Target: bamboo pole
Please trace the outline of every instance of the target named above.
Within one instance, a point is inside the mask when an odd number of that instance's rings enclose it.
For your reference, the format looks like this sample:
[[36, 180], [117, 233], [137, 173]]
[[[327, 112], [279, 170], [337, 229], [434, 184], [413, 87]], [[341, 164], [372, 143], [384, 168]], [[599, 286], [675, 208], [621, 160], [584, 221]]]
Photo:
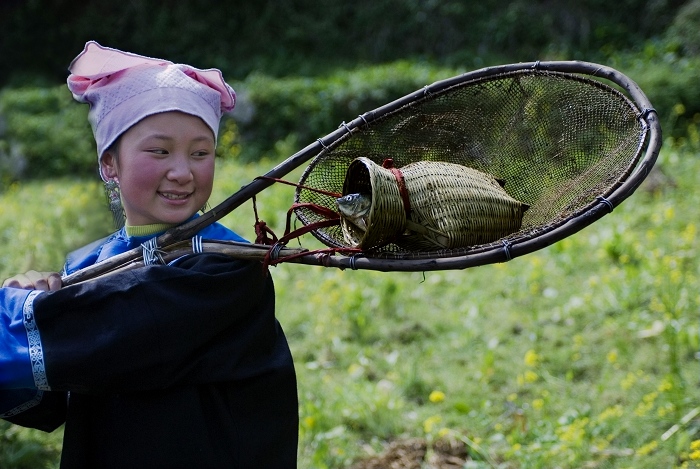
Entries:
[[[93, 279], [144, 266], [143, 257], [125, 260], [120, 256], [114, 256], [95, 266], [85, 268], [63, 278], [63, 286], [73, 285]], [[236, 259], [263, 262], [270, 252], [271, 246], [240, 242], [228, 241], [212, 241], [202, 241], [202, 252], [223, 254]], [[190, 241], [176, 242], [159, 251], [162, 261], [166, 264], [184, 256], [193, 254], [193, 249]], [[282, 260], [286, 257], [301, 255], [308, 250], [301, 248], [288, 248], [284, 247], [279, 250], [276, 259]], [[99, 265], [99, 269], [93, 268]], [[100, 272], [96, 276], [95, 272]]]

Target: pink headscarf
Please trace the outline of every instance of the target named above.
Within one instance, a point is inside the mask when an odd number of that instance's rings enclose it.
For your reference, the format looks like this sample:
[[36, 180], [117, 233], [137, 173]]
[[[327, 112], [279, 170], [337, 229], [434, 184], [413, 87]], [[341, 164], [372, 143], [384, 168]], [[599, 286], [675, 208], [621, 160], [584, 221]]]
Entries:
[[179, 111], [199, 117], [210, 127], [216, 140], [222, 114], [233, 109], [235, 105], [235, 92], [224, 80], [220, 71], [216, 69], [202, 70], [164, 60], [146, 57], [101, 46], [91, 40], [69, 66], [68, 87], [76, 100], [90, 105], [89, 119], [97, 145], [98, 161], [102, 154], [122, 133], [147, 116], [168, 111]]

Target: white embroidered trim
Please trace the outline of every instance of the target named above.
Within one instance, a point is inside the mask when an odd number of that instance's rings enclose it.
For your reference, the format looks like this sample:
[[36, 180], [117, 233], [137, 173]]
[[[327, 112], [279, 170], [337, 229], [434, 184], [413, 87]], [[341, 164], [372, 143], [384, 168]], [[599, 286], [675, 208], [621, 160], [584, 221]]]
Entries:
[[51, 389], [47, 381], [43, 348], [39, 331], [36, 324], [34, 316], [33, 301], [42, 291], [31, 291], [24, 304], [23, 311], [23, 319], [28, 339], [29, 353], [34, 381], [36, 386], [39, 390], [50, 391]]
[[41, 401], [43, 397], [44, 391], [38, 390], [34, 397], [30, 400], [25, 402], [10, 410], [0, 415], [1, 419], [9, 418], [24, 412], [38, 405]]

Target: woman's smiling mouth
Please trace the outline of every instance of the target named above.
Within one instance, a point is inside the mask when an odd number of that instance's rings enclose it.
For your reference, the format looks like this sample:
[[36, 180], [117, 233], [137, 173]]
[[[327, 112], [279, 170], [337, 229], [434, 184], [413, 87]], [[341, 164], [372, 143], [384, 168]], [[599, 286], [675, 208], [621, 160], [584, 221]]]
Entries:
[[192, 193], [187, 193], [179, 194], [181, 193], [163, 192], [158, 192], [159, 195], [169, 200], [173, 201], [184, 200], [188, 198], [191, 194]]

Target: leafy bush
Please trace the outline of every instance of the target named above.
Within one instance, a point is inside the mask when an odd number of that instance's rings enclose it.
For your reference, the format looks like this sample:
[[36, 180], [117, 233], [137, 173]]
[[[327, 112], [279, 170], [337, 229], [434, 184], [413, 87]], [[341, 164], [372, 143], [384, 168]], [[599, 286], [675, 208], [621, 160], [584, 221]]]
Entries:
[[652, 103], [659, 114], [665, 133], [670, 136], [681, 137], [687, 134], [689, 125], [697, 124], [700, 116], [700, 81], [696, 72], [700, 66], [700, 60], [694, 59], [675, 64], [659, 63], [652, 67], [646, 67], [638, 82], [641, 88], [646, 91]]
[[[246, 80], [232, 84], [240, 97], [236, 109], [223, 120], [219, 138], [218, 154], [226, 158], [237, 158], [243, 161], [255, 161], [274, 152], [281, 142], [292, 153], [335, 130], [340, 124], [439, 80], [451, 77], [466, 70], [434, 66], [423, 62], [400, 61], [389, 64], [363, 67], [352, 70], [340, 70], [318, 78], [298, 77], [278, 78], [258, 73], [251, 74]], [[21, 178], [52, 177], [71, 174], [87, 175], [95, 172], [95, 144], [86, 118], [88, 106], [75, 103], [64, 85], [59, 87], [6, 89], [0, 93], [0, 182]], [[680, 137], [687, 134], [689, 125], [697, 125], [700, 114], [700, 85], [696, 71], [700, 66], [700, 58], [682, 58], [671, 52], [668, 43], [649, 43], [641, 55], [624, 55], [611, 65], [625, 72], [641, 86], [658, 112], [665, 134]]]
[[255, 153], [264, 153], [270, 150], [275, 142], [291, 135], [304, 146], [333, 131], [344, 121], [348, 122], [360, 115], [441, 79], [448, 78], [460, 72], [453, 69], [440, 68], [421, 63], [400, 61], [391, 64], [365, 67], [350, 71], [339, 71], [327, 76], [314, 79], [301, 77], [277, 79], [261, 74], [253, 74], [237, 86], [240, 95], [239, 106], [232, 114], [240, 129], [243, 146], [243, 158], [247, 160], [257, 159]]
[[[236, 123], [224, 124], [236, 129], [237, 134], [230, 151], [222, 138], [222, 153], [239, 155], [243, 161], [253, 161], [270, 152], [277, 141], [291, 138], [299, 149], [336, 129], [342, 121], [348, 122], [360, 115], [441, 79], [445, 79], [465, 71], [434, 66], [423, 63], [401, 61], [390, 64], [364, 67], [351, 71], [338, 71], [328, 76], [315, 79], [299, 77], [277, 79], [264, 74], [254, 74], [234, 86], [239, 94], [239, 104], [231, 116]], [[683, 58], [673, 52], [673, 44], [665, 41], [648, 42], [641, 54], [625, 54], [612, 59], [610, 63], [636, 81], [647, 95], [658, 114], [666, 135], [680, 137], [688, 135], [689, 127], [700, 123], [700, 82], [697, 78], [697, 71], [700, 67], [700, 58]]]
[[700, 55], [700, 0], [691, 0], [682, 7], [666, 32], [666, 37], [673, 42], [678, 45], [682, 52], [688, 55], [695, 56]]
[[609, 64], [623, 72], [636, 82], [648, 97], [659, 117], [664, 135], [679, 138], [687, 137], [692, 127], [700, 124], [700, 81], [697, 77], [697, 71], [700, 66], [700, 57], [683, 57], [677, 54], [672, 43], [665, 41], [647, 43], [641, 54], [617, 57]]
[[0, 179], [53, 177], [68, 174], [86, 174], [95, 168], [95, 145], [87, 121], [87, 106], [75, 105], [66, 86], [46, 88], [36, 87], [31, 88], [5, 89], [0, 94], [0, 118], [4, 124], [0, 134]]

